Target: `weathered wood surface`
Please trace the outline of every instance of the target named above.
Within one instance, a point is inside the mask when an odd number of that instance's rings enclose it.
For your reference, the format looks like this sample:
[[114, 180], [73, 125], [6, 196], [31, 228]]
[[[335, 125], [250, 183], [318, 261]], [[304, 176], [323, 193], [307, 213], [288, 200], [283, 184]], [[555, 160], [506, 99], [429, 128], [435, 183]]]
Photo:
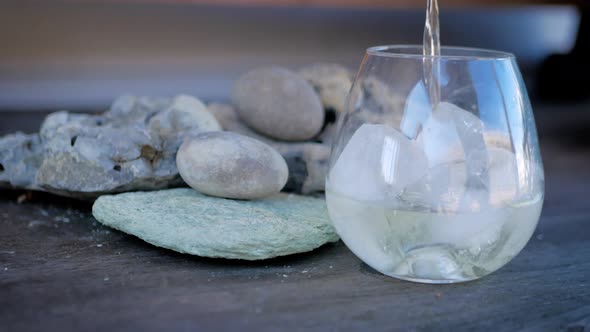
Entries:
[[[90, 205], [34, 192], [32, 200], [17, 204], [18, 192], [2, 192], [0, 196], [0, 331], [88, 331], [150, 330], [182, 331], [213, 330], [274, 331], [303, 330], [324, 331], [347, 330], [395, 331], [399, 330], [590, 331], [590, 203], [587, 196], [590, 189], [590, 141], [587, 121], [554, 121], [565, 116], [552, 113], [538, 117], [546, 172], [546, 201], [540, 223], [532, 239], [520, 255], [499, 271], [478, 281], [454, 285], [425, 285], [399, 281], [379, 274], [361, 262], [342, 244], [329, 245], [311, 253], [256, 263], [206, 259], [179, 254], [151, 246], [136, 238], [101, 226], [91, 216]], [[38, 124], [41, 116], [33, 116], [33, 123], [15, 114], [1, 114], [0, 134]]]

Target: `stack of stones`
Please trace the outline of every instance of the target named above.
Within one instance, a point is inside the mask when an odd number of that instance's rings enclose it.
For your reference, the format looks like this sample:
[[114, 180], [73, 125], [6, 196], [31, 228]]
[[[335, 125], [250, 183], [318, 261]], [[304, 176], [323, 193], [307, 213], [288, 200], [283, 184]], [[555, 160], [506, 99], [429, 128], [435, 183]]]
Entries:
[[[172, 99], [125, 96], [119, 97], [107, 111], [99, 115], [75, 114], [63, 111], [50, 114], [43, 123], [39, 134], [28, 135], [17, 133], [0, 138], [0, 187], [42, 190], [65, 196], [96, 200], [93, 209], [94, 216], [104, 224], [137, 236], [155, 245], [202, 256], [247, 259], [261, 259], [307, 251], [338, 239], [328, 219], [324, 201], [313, 197], [279, 193], [281, 190], [301, 194], [310, 194], [323, 191], [335, 120], [344, 111], [346, 99], [353, 77], [349, 69], [336, 65], [313, 65], [294, 72], [277, 66], [251, 70], [236, 81], [231, 96], [232, 104], [212, 103], [207, 106], [193, 96], [181, 95]], [[194, 189], [173, 189], [145, 192], [140, 191], [179, 187], [185, 183]]]
[[332, 139], [335, 134], [335, 116], [344, 112], [347, 95], [352, 83], [353, 75], [348, 69], [337, 65], [314, 65], [302, 69], [297, 73], [278, 67], [271, 67], [255, 69], [242, 76], [235, 84], [232, 93], [232, 105], [214, 103], [209, 105], [209, 109], [216, 117], [224, 129], [250, 137], [267, 144], [279, 152], [287, 162], [289, 170], [289, 177], [285, 190], [305, 194], [323, 191], [327, 170]]
[[[238, 183], [229, 184], [230, 178], [218, 183], [226, 193], [218, 192], [219, 196], [235, 198], [256, 198], [281, 190], [303, 194], [309, 194], [323, 191], [334, 127], [335, 116], [343, 112], [347, 94], [353, 78], [349, 70], [339, 65], [325, 64], [308, 66], [297, 72], [278, 67], [259, 68], [248, 72], [235, 82], [231, 98], [232, 104], [212, 103], [207, 106], [194, 97], [181, 95], [171, 99], [163, 98], [124, 96], [117, 98], [109, 109], [101, 115], [79, 114], [62, 111], [50, 114], [44, 121], [38, 134], [29, 135], [17, 133], [0, 138], [0, 187], [49, 191], [55, 194], [85, 199], [93, 199], [104, 194], [143, 190], [152, 190], [182, 186], [183, 182], [178, 172], [176, 161], [189, 161], [190, 156], [176, 158], [176, 154], [183, 141], [188, 141], [181, 151], [194, 150], [198, 155], [203, 148], [203, 143], [212, 146], [200, 159], [204, 163], [197, 165], [194, 161], [182, 164], [202, 173], [195, 178], [187, 176], [184, 180], [210, 194], [216, 194], [203, 187], [210, 188], [216, 175], [205, 176], [217, 164], [209, 164], [235, 153], [234, 158], [249, 155], [249, 165], [235, 165], [241, 171], [234, 174], [234, 180], [241, 181], [248, 179], [262, 183], [251, 186], [252, 193]], [[264, 169], [251, 172], [257, 152]], [[287, 164], [288, 172], [276, 156], [275, 151], [279, 153]], [[203, 132], [222, 131], [236, 133], [218, 133], [199, 136]], [[227, 148], [237, 143], [244, 145], [240, 148]], [[274, 179], [265, 170], [271, 169], [275, 172]], [[286, 186], [281, 186], [286, 176]]]

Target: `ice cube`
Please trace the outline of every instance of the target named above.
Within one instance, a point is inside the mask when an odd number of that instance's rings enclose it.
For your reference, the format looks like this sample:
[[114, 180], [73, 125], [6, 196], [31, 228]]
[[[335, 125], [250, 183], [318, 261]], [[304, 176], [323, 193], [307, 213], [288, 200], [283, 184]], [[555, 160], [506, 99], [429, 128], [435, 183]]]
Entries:
[[401, 200], [412, 205], [439, 212], [476, 212], [489, 205], [500, 206], [515, 199], [517, 192], [517, 179], [516, 161], [514, 153], [502, 148], [488, 147], [486, 152], [487, 158], [483, 172], [489, 175], [489, 184], [485, 187], [474, 187], [469, 185], [468, 178], [468, 169], [465, 161], [459, 161], [440, 164], [430, 168], [422, 178], [415, 182], [408, 185], [402, 192], [400, 196]]
[[408, 184], [415, 182], [426, 174], [427, 168], [427, 161], [422, 151], [415, 142], [410, 140], [397, 130], [385, 125], [364, 124], [357, 130], [343, 150], [330, 172], [328, 182], [329, 189], [344, 195], [361, 200], [376, 201], [391, 200], [399, 195]]
[[[459, 211], [455, 213], [441, 213], [438, 218], [438, 222], [432, 224], [430, 231], [431, 238], [434, 242], [452, 245], [458, 248], [468, 248], [471, 250], [482, 250], [498, 241], [503, 225], [506, 223], [508, 210], [505, 208], [495, 208], [484, 203], [484, 205], [479, 207], [477, 211]], [[479, 203], [483, 202], [476, 197], [480, 194], [476, 191], [472, 191], [467, 194], [475, 196], [473, 201]]]
[[[472, 186], [473, 182], [469, 183], [469, 171], [467, 161], [465, 165], [464, 189], [461, 196], [454, 196], [457, 200], [453, 202], [456, 207], [455, 211], [461, 212], [478, 213], [492, 207], [497, 208], [502, 207], [515, 201], [517, 193], [517, 178], [516, 161], [514, 153], [505, 149], [493, 147], [489, 147], [484, 150], [487, 158], [485, 161], [481, 161], [482, 169], [482, 173], [478, 174], [487, 174], [489, 180], [485, 182], [485, 186]], [[449, 188], [449, 192], [459, 193], [458, 184], [456, 181]]]
[[462, 272], [460, 267], [457, 263], [457, 260], [452, 253], [447, 251], [444, 247], [426, 247], [414, 249], [407, 254], [405, 262], [396, 267], [394, 274], [401, 275], [416, 275], [433, 280], [452, 279], [462, 279]]
[[447, 102], [442, 102], [437, 105], [435, 109], [424, 123], [422, 130], [416, 139], [422, 147], [431, 167], [442, 164], [465, 160], [469, 169], [478, 170], [482, 168], [482, 161], [486, 161], [485, 148], [485, 143], [483, 135], [483, 123], [478, 117], [471, 113]]
[[[469, 210], [478, 209], [482, 202], [474, 201], [466, 197], [465, 193], [471, 190], [485, 192], [489, 185], [489, 177], [488, 173], [489, 163], [483, 129], [484, 125], [480, 119], [473, 114], [447, 102], [440, 102], [425, 122], [420, 133], [417, 138], [417, 142], [423, 149], [429, 164], [431, 176], [423, 180], [430, 185], [431, 191], [426, 196], [430, 202], [429, 206], [448, 211], [461, 210], [465, 209]], [[411, 190], [420, 190], [413, 187]], [[487, 203], [487, 198], [483, 198]]]
[[419, 81], [410, 92], [406, 100], [403, 115], [400, 126], [403, 133], [408, 137], [413, 139], [416, 138], [425, 121], [427, 120], [432, 111], [430, 99], [423, 81]]
[[475, 188], [467, 185], [467, 166], [462, 162], [442, 164], [428, 170], [428, 174], [417, 182], [408, 186], [401, 195], [403, 200], [415, 202], [428, 208], [434, 213], [438, 213], [437, 222], [432, 224], [430, 228], [430, 235], [433, 241], [467, 249], [473, 256], [494, 247], [500, 239], [502, 230], [505, 226], [510, 208], [510, 203], [514, 201], [517, 191], [517, 177], [514, 154], [506, 149], [494, 147], [488, 147], [486, 153], [488, 157], [486, 171], [489, 175], [489, 187], [483, 188]]
[[445, 163], [431, 167], [422, 178], [415, 182], [408, 185], [401, 193], [400, 199], [411, 206], [421, 208], [432, 211], [446, 212], [457, 211], [460, 207], [461, 201], [465, 194], [467, 176], [465, 163], [461, 161], [459, 162]]
[[489, 166], [488, 174], [490, 179], [488, 188], [489, 194], [489, 203], [492, 205], [500, 205], [503, 203], [515, 201], [518, 189], [518, 173], [516, 165], [516, 157], [514, 153], [508, 150], [501, 148], [491, 147], [488, 148]]

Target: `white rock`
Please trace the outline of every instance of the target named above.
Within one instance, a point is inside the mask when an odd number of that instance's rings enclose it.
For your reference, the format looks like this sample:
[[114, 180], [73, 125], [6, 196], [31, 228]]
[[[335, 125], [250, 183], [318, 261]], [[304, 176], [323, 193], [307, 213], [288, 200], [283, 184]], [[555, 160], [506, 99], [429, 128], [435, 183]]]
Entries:
[[171, 141], [175, 144], [181, 144], [182, 140], [187, 134], [222, 130], [214, 115], [208, 111], [206, 106], [199, 100], [191, 96], [185, 95], [179, 95], [173, 99], [171, 105], [161, 112], [152, 117], [149, 121], [149, 127], [152, 132], [157, 132], [162, 140]]
[[221, 129], [216, 119], [197, 98], [181, 95], [173, 99], [125, 96], [118, 97], [109, 110], [100, 115], [82, 114], [75, 114], [63, 111], [50, 114], [43, 123], [39, 134], [42, 152], [38, 153], [39, 165], [34, 165], [35, 169], [32, 184], [26, 187], [37, 187], [57, 194], [83, 198], [94, 198], [101, 194], [134, 190], [149, 190], [177, 186], [182, 184], [175, 162], [176, 152], [184, 138], [202, 132]]

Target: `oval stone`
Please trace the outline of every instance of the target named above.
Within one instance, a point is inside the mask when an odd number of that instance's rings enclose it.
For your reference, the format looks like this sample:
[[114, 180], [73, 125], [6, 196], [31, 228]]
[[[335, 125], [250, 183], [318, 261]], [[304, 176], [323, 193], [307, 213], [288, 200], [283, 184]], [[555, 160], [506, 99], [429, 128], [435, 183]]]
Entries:
[[255, 199], [265, 197], [279, 192], [287, 182], [288, 176], [288, 170], [286, 162], [278, 152], [266, 144], [255, 139], [231, 132], [206, 132], [186, 139], [180, 147], [177, 156], [177, 167], [182, 178], [189, 186], [204, 194], [221, 197], [239, 199]]
[[232, 100], [238, 110], [240, 118], [250, 127], [264, 134], [274, 138], [291, 141], [308, 140], [317, 135], [323, 126], [324, 118], [324, 111], [319, 97], [311, 85], [302, 77], [286, 69], [278, 67], [265, 67], [250, 71], [237, 80], [232, 90]]

